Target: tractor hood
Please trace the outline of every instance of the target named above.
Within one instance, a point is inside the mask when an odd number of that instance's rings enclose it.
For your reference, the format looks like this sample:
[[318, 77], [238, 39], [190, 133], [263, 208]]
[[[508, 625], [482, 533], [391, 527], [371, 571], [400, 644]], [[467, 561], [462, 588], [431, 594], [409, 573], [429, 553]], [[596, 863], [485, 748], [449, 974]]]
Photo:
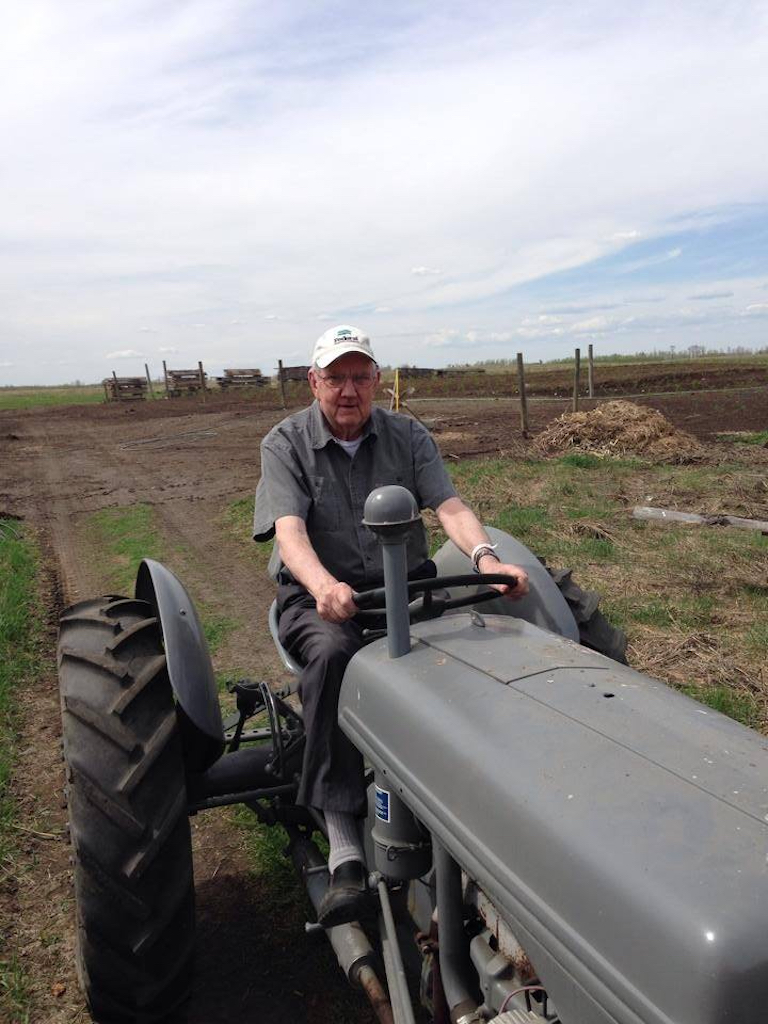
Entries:
[[749, 1024], [763, 1018], [768, 999], [768, 748], [765, 738], [655, 681], [519, 619], [461, 614], [412, 627], [412, 653], [391, 661], [384, 640], [367, 646], [352, 659], [344, 680], [338, 712], [343, 730], [498, 907], [526, 949], [567, 1024]]

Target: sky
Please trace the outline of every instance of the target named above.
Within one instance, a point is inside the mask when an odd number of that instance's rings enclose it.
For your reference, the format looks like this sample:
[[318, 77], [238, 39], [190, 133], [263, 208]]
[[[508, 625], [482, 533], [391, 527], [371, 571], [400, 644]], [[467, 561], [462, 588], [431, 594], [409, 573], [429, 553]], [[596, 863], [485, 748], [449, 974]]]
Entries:
[[0, 385], [97, 381], [115, 371], [122, 376], [204, 363], [212, 374], [228, 367], [307, 363], [315, 337], [333, 324], [353, 324], [370, 334], [379, 363], [436, 366], [486, 359], [563, 357], [592, 343], [597, 353], [768, 346], [768, 2], [605, 2], [356, 2], [225, 0], [5, 0], [0, 35]]

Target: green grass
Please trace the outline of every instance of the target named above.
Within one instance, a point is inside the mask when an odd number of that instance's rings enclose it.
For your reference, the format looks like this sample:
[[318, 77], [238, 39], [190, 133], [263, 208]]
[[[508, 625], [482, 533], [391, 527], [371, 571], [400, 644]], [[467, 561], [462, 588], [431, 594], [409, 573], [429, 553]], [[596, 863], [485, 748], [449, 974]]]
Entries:
[[747, 631], [747, 642], [750, 648], [756, 655], [760, 656], [764, 659], [768, 658], [768, 622], [764, 621], [756, 624]]
[[225, 529], [234, 538], [240, 542], [250, 558], [258, 569], [266, 572], [272, 552], [273, 542], [255, 543], [252, 538], [254, 499], [250, 494], [230, 504], [224, 512], [222, 520]]
[[[34, 542], [20, 523], [0, 518], [0, 880], [13, 876], [18, 855], [16, 832], [17, 809], [10, 787], [15, 754], [17, 705], [24, 682], [43, 673], [42, 655], [46, 619], [40, 596], [38, 555]], [[6, 937], [10, 933], [6, 924], [0, 931], [0, 1004], [19, 1022], [29, 1020], [29, 995], [27, 979], [22, 967], [6, 946]]]
[[574, 453], [564, 456], [560, 461], [560, 465], [582, 469], [593, 469], [600, 465], [601, 460], [595, 455], [588, 453]]
[[240, 624], [237, 620], [224, 616], [215, 614], [203, 604], [198, 610], [200, 616], [206, 642], [211, 656], [215, 655], [232, 632], [239, 628]]
[[269, 915], [276, 922], [284, 915], [306, 913], [307, 901], [304, 891], [298, 883], [296, 874], [290, 861], [283, 853], [288, 844], [287, 836], [281, 826], [268, 826], [260, 823], [254, 814], [244, 806], [238, 806], [233, 813], [234, 820], [244, 835], [252, 873], [264, 883], [267, 905], [260, 908], [261, 912]]
[[759, 706], [755, 699], [749, 695], [736, 691], [725, 686], [709, 686], [705, 687], [689, 686], [683, 686], [680, 690], [699, 702], [751, 728], [758, 729], [761, 725], [761, 714]]
[[[106, 575], [110, 586], [120, 593], [132, 594], [139, 565], [144, 557], [162, 561], [166, 554], [155, 525], [152, 507], [143, 503], [127, 507], [119, 507], [100, 510], [90, 517], [89, 526], [95, 548], [101, 551], [104, 563], [108, 566]], [[233, 618], [219, 614], [204, 602], [198, 600], [197, 609], [210, 653], [214, 655], [231, 633], [241, 624]]]
[[505, 508], [499, 511], [495, 519], [494, 525], [512, 534], [525, 543], [529, 539], [541, 534], [549, 527], [551, 522], [548, 509], [542, 506], [515, 506]]
[[162, 553], [161, 545], [155, 528], [151, 506], [144, 504], [103, 509], [90, 515], [88, 525], [92, 534], [93, 547], [102, 553], [102, 562], [108, 565], [107, 575], [109, 584], [118, 593], [132, 594], [137, 570], [142, 559], [146, 557], [160, 560]]
[[15, 811], [8, 791], [13, 760], [16, 692], [26, 679], [37, 671], [39, 663], [40, 625], [45, 619], [37, 597], [36, 582], [38, 569], [37, 554], [25, 531], [18, 523], [0, 519], [0, 865], [5, 865], [11, 844], [7, 829]]
[[101, 385], [67, 385], [52, 387], [26, 387], [0, 388], [0, 410], [12, 410], [39, 407], [98, 403], [104, 401], [104, 391]]
[[768, 446], [768, 430], [756, 432], [733, 432], [723, 433], [716, 435], [718, 440], [729, 442], [733, 442], [761, 446]]
[[31, 989], [29, 980], [24, 969], [15, 955], [7, 960], [0, 960], [0, 1008], [4, 1008], [9, 1012], [12, 1024], [29, 1024], [30, 1019]]

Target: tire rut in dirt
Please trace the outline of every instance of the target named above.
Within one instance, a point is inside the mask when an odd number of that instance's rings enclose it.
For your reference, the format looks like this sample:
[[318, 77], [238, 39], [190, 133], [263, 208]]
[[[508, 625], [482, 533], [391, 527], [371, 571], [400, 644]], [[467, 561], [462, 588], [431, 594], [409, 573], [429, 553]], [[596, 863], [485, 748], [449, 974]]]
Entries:
[[174, 705], [158, 624], [148, 603], [109, 597], [74, 605], [62, 615], [58, 655], [71, 837], [74, 855], [78, 973], [92, 1012], [99, 1024], [135, 1024], [166, 1020], [188, 995], [191, 982], [194, 936], [194, 892], [191, 845], [182, 754]]

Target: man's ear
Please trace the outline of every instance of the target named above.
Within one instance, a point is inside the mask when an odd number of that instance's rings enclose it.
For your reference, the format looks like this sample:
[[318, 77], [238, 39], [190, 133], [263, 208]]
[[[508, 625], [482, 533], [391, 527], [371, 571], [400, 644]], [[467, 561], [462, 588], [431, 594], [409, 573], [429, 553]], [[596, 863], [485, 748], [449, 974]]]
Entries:
[[317, 376], [313, 367], [310, 367], [308, 371], [307, 377], [309, 385], [313, 395], [316, 397], [317, 396], [318, 384]]

